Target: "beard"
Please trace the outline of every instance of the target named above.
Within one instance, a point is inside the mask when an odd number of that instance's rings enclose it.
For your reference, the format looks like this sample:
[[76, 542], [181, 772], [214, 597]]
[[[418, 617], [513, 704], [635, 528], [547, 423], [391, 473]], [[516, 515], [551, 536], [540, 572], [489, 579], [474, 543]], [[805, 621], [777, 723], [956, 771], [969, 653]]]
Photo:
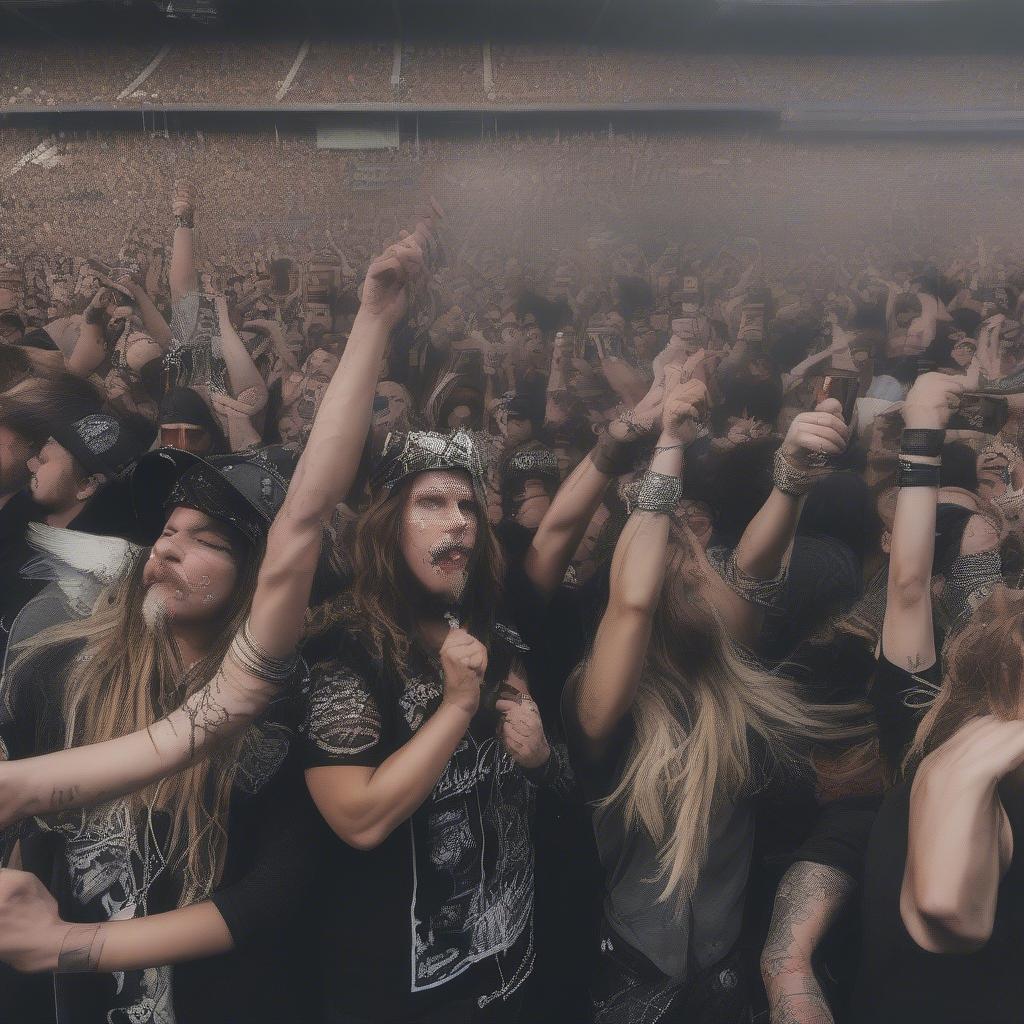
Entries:
[[150, 588], [144, 599], [142, 607], [142, 616], [148, 629], [152, 632], [157, 632], [165, 627], [168, 616], [166, 599], [154, 588]]

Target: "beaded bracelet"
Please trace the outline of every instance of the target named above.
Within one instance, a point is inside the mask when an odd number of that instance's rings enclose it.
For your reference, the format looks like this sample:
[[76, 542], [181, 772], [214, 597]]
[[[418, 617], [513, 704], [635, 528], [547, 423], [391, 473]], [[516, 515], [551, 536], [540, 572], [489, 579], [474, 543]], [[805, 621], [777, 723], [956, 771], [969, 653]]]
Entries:
[[640, 510], [669, 515], [675, 513], [682, 496], [682, 484], [678, 477], [649, 470], [642, 479], [635, 507]]
[[250, 634], [247, 619], [231, 643], [230, 652], [241, 667], [250, 674], [271, 683], [280, 684], [288, 681], [294, 673], [299, 657], [296, 651], [283, 658], [270, 655]]

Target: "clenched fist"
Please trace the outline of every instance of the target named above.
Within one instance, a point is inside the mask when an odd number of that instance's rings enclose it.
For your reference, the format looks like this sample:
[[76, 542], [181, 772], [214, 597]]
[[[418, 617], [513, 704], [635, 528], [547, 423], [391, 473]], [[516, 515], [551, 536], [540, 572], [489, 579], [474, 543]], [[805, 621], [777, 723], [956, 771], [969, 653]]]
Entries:
[[34, 874], [4, 868], [0, 873], [0, 959], [18, 971], [33, 972], [55, 969], [63, 939], [69, 929], [68, 924], [60, 919], [56, 901]]
[[496, 702], [496, 708], [502, 715], [502, 720], [498, 727], [497, 735], [514, 761], [524, 769], [533, 770], [543, 767], [551, 756], [551, 750], [547, 740], [537, 705], [528, 695], [520, 694], [514, 699], [503, 698]]
[[451, 629], [440, 650], [440, 655], [444, 677], [444, 687], [443, 702], [456, 707], [471, 716], [475, 714], [479, 706], [481, 688], [488, 661], [487, 651], [483, 644], [465, 630], [456, 627]]
[[666, 392], [662, 413], [662, 437], [673, 439], [684, 445], [692, 443], [696, 438], [700, 424], [705, 417], [708, 406], [708, 396], [706, 386], [698, 380], [682, 380], [682, 369], [675, 365], [665, 367], [665, 382]]
[[808, 465], [810, 460], [816, 456], [836, 456], [846, 450], [851, 430], [841, 417], [842, 407], [837, 399], [826, 399], [818, 405], [814, 411], [799, 414], [792, 422], [782, 446], [783, 454], [796, 465]]

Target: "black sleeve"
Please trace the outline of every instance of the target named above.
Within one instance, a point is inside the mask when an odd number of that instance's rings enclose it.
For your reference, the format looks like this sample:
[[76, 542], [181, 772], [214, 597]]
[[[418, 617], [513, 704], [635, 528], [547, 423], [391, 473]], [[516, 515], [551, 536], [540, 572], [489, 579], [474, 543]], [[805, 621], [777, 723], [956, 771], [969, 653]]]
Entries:
[[898, 769], [911, 742], [921, 719], [937, 694], [939, 687], [939, 670], [936, 664], [921, 672], [913, 673], [900, 668], [881, 655], [879, 659], [868, 696], [874, 711], [878, 727], [880, 751], [890, 770]]
[[244, 844], [243, 855], [244, 868], [236, 879], [214, 892], [211, 898], [229, 928], [237, 948], [243, 948], [255, 940], [281, 938], [293, 924], [313, 911], [313, 888], [319, 876], [320, 853], [325, 847], [320, 835], [320, 821], [296, 763], [293, 768], [285, 771], [268, 786], [265, 797], [255, 801], [247, 817], [256, 823], [254, 828], [231, 827], [232, 842]]
[[879, 795], [844, 798], [825, 805], [821, 810], [810, 834], [790, 857], [790, 862], [808, 861], [839, 869], [860, 883], [870, 834], [881, 800]]
[[383, 743], [384, 726], [380, 707], [365, 673], [343, 660], [322, 661], [311, 669], [311, 691], [309, 695], [304, 727], [306, 738], [303, 749], [303, 767], [340, 766], [378, 767], [389, 755]]

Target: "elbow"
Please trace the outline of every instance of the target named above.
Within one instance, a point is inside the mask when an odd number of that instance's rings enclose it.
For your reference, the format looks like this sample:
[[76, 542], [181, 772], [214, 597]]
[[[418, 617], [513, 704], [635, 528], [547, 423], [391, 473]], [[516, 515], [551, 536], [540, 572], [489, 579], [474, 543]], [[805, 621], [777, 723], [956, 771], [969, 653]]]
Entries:
[[918, 607], [930, 596], [930, 577], [917, 570], [907, 570], [893, 564], [889, 572], [887, 601], [890, 604], [903, 609]]
[[647, 592], [625, 588], [611, 594], [607, 608], [623, 619], [632, 619], [639, 624], [652, 619], [659, 597], [659, 591]]
[[391, 833], [392, 829], [381, 822], [372, 823], [355, 821], [346, 816], [336, 816], [329, 823], [333, 831], [345, 844], [358, 851], [367, 852], [376, 849], [382, 845]]
[[353, 830], [341, 837], [347, 844], [357, 850], [365, 852], [371, 851], [382, 845], [390, 833], [380, 828]]
[[919, 947], [929, 952], [965, 954], [980, 951], [991, 938], [994, 922], [993, 916], [976, 912], [963, 905], [951, 891], [948, 882], [942, 885], [916, 886], [909, 893], [905, 886], [900, 905], [901, 918], [910, 936]]

